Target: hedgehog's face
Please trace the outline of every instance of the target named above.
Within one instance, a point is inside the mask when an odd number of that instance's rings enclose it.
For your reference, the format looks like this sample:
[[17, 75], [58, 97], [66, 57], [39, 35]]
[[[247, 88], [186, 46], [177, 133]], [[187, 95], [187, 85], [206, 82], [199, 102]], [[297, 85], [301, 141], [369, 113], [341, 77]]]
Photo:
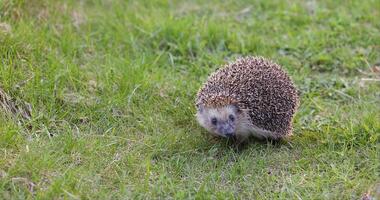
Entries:
[[237, 120], [239, 116], [238, 108], [234, 105], [223, 106], [225, 107], [215, 108], [210, 108], [199, 106], [197, 112], [197, 118], [199, 123], [210, 132], [218, 136], [227, 137], [232, 137], [236, 135]]

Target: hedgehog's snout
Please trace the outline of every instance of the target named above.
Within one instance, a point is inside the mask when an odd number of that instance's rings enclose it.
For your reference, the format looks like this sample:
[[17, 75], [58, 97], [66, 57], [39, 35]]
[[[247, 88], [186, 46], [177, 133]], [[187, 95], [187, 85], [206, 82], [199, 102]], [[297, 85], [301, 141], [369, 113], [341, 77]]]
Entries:
[[232, 124], [228, 122], [222, 122], [222, 124], [221, 122], [217, 128], [219, 133], [224, 136], [227, 137], [233, 137], [235, 134], [235, 132], [233, 124]]

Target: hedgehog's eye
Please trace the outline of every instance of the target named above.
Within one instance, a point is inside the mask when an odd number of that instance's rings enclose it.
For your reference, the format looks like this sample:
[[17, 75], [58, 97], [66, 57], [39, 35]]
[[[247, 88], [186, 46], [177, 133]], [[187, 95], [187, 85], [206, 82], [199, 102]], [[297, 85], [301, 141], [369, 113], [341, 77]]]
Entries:
[[229, 118], [232, 122], [236, 119], [235, 118], [231, 113], [229, 116]]
[[217, 119], [215, 117], [211, 119], [211, 123], [214, 125], [218, 124], [217, 123]]

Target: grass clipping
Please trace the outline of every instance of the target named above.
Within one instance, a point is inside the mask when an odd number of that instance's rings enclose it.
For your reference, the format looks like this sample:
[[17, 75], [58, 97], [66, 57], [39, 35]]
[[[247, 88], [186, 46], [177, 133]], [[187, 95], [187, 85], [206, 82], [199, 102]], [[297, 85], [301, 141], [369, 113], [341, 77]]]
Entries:
[[8, 94], [1, 88], [0, 89], [0, 109], [4, 112], [5, 116], [9, 117], [13, 119], [19, 124], [20, 124], [31, 119], [31, 115], [32, 109], [30, 104], [26, 102], [19, 100], [13, 98]]

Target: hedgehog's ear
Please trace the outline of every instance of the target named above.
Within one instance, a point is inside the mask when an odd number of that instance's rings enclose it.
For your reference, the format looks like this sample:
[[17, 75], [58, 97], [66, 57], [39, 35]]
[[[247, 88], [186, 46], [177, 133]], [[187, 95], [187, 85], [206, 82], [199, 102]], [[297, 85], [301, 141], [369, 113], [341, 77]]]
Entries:
[[197, 111], [201, 113], [204, 111], [204, 106], [199, 104], [198, 106], [197, 104]]
[[241, 109], [239, 107], [237, 103], [233, 103], [232, 105], [236, 113], [241, 113]]

